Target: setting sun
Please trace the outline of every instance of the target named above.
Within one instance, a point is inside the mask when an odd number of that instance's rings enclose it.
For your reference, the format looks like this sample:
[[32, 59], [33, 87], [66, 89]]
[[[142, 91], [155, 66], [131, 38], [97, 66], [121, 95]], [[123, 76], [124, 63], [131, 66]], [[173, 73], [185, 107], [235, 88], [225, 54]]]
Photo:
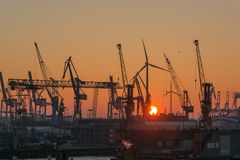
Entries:
[[156, 106], [151, 106], [151, 108], [149, 112], [150, 115], [152, 116], [156, 115], [158, 111]]

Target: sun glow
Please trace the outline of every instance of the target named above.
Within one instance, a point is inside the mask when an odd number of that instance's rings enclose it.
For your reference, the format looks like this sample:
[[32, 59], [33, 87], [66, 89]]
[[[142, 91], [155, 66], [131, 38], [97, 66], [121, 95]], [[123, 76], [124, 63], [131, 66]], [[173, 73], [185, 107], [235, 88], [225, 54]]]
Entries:
[[156, 106], [151, 106], [151, 108], [149, 112], [149, 113], [151, 116], [155, 116], [156, 115], [158, 111]]

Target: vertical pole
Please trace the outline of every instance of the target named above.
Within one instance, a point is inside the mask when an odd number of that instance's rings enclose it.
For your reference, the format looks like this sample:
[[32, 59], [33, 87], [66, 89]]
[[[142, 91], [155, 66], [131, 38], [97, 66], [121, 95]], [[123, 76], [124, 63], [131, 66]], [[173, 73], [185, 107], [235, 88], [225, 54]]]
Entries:
[[170, 112], [172, 115], [172, 82], [170, 82]]

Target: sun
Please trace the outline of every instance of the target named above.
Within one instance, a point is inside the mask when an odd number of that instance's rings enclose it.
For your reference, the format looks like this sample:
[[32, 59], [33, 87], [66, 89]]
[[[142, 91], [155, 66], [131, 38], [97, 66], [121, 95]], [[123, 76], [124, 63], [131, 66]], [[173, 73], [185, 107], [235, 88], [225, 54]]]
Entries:
[[151, 108], [149, 112], [149, 113], [151, 116], [155, 116], [156, 115], [158, 111], [156, 106], [151, 106]]

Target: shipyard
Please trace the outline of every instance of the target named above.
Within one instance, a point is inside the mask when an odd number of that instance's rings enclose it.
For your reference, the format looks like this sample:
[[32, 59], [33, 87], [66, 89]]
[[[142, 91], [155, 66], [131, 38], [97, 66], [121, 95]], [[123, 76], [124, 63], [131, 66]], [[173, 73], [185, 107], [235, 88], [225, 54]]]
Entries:
[[0, 9], [5, 14], [0, 14], [0, 18], [3, 18], [0, 42], [0, 159], [22, 159], [73, 160], [77, 159], [116, 160], [124, 160], [193, 159], [220, 159], [227, 160], [240, 158], [240, 106], [238, 102], [240, 95], [238, 68], [239, 68], [239, 50], [240, 36], [239, 27], [240, 3], [236, 0], [231, 2], [224, 1], [200, 2], [186, 1], [182, 3], [176, 0], [168, 1], [114, 1], [75, 1], [71, 3], [64, 1], [42, 1], [30, 2], [26, 0], [22, 2], [0, 2]]

